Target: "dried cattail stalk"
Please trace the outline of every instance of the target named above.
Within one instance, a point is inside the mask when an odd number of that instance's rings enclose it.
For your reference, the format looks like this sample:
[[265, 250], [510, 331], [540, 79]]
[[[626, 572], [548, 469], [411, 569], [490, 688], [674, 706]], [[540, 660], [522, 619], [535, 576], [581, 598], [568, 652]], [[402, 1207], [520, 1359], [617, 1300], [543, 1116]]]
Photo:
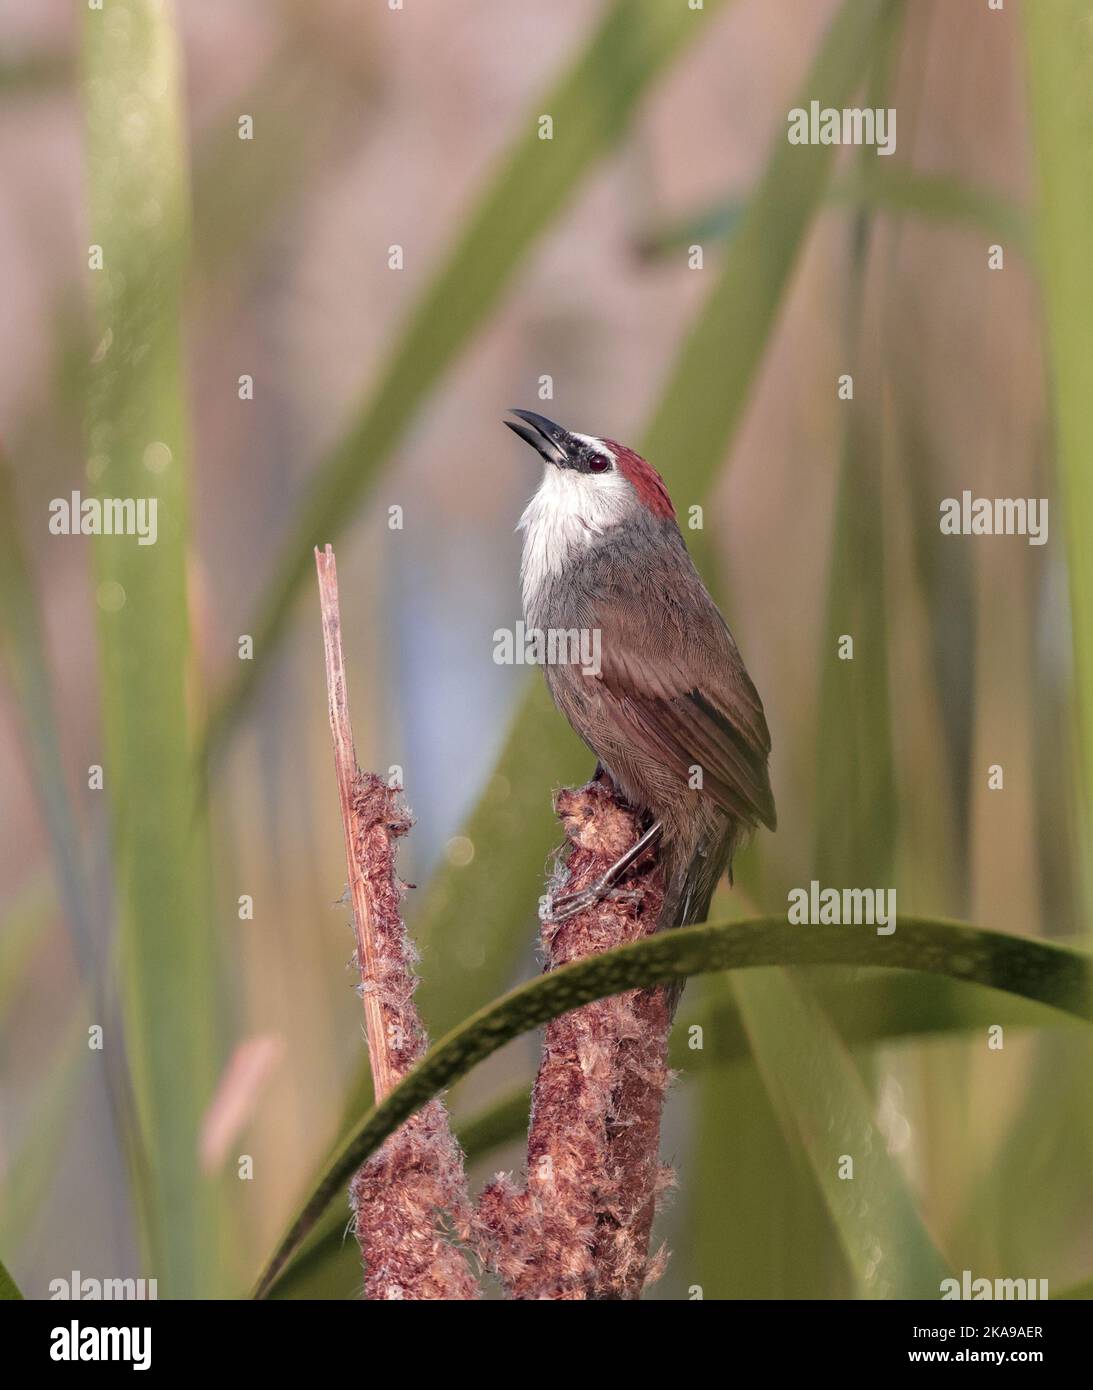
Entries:
[[[668, 989], [633, 990], [577, 1009], [547, 1025], [543, 1054], [533, 1093], [526, 1183], [523, 1191], [501, 1176], [483, 1193], [478, 1210], [493, 1267], [511, 1296], [520, 1299], [626, 1299], [638, 1297], [649, 1273], [649, 1238], [657, 1197], [667, 1181], [658, 1161], [660, 1117], [669, 1076], [665, 1060], [672, 1008]], [[541, 935], [548, 969], [638, 939], [654, 930], [665, 890], [654, 855], [637, 864], [620, 893], [560, 924], [544, 923]], [[572, 846], [553, 887], [556, 894], [576, 891], [595, 881], [641, 833], [636, 815], [598, 781], [583, 788], [559, 793], [555, 805]]]
[[[447, 1113], [441, 1101], [435, 1100], [411, 1117], [354, 1176], [349, 1190], [355, 1229], [365, 1270], [364, 1297], [369, 1300], [473, 1300], [480, 1296], [478, 1285], [453, 1237], [469, 1238], [471, 1221], [470, 1206], [463, 1170], [463, 1156], [451, 1133]], [[451, 1231], [444, 1226], [445, 1217], [453, 1223]]]
[[[402, 886], [396, 874], [395, 843], [413, 824], [399, 791], [358, 767], [352, 736], [342, 650], [335, 557], [330, 546], [316, 556], [322, 613], [330, 719], [341, 808], [367, 1042], [376, 1098], [379, 1102], [425, 1052], [428, 1043], [412, 998], [417, 984], [415, 957], [399, 911]], [[464, 1238], [470, 1233], [471, 1216], [462, 1155], [454, 1139], [443, 1104], [436, 1099], [406, 1122], [355, 1175], [349, 1193], [365, 1270], [364, 1297], [371, 1299], [474, 1299], [480, 1292], [462, 1253], [449, 1236], [451, 1231]]]

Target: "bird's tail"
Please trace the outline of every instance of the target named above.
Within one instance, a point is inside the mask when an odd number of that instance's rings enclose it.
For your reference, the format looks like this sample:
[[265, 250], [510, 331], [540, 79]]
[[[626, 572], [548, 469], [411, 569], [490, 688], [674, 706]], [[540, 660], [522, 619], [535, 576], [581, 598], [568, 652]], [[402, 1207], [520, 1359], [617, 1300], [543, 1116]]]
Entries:
[[[668, 883], [658, 922], [658, 930], [700, 923], [707, 919], [711, 901], [722, 874], [727, 872], [732, 882], [732, 858], [739, 840], [739, 827], [735, 822], [721, 825], [704, 835], [693, 852], [673, 867], [670, 855], [666, 866]], [[669, 1001], [673, 1015], [686, 982], [681, 980], [670, 987]]]

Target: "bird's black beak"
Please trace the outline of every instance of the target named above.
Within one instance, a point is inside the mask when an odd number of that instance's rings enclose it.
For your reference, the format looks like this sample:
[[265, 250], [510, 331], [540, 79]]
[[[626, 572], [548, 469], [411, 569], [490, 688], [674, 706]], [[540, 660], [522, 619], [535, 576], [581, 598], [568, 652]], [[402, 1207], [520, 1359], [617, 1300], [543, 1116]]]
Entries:
[[567, 430], [543, 416], [533, 412], [514, 408], [510, 413], [518, 418], [520, 424], [507, 419], [504, 423], [540, 454], [548, 462], [562, 468], [571, 466], [577, 443]]

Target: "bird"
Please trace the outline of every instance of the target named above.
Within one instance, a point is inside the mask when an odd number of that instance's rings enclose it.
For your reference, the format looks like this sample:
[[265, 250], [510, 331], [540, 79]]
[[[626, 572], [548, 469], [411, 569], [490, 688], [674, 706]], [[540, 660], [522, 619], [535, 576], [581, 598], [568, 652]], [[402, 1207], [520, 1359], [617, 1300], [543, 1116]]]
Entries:
[[656, 929], [706, 921], [713, 893], [741, 843], [761, 825], [774, 831], [777, 817], [768, 771], [771, 741], [763, 706], [728, 626], [693, 564], [662, 476], [642, 456], [616, 441], [567, 429], [536, 412], [513, 408], [504, 422], [544, 460], [542, 480], [518, 522], [523, 533], [521, 587], [526, 631], [546, 634], [579, 632], [595, 639], [580, 643], [581, 659], [557, 659], [571, 650], [565, 643], [546, 644], [555, 657], [542, 666], [553, 702], [598, 760], [598, 766], [644, 826], [634, 844], [590, 886], [547, 902], [548, 921], [562, 922], [611, 894], [646, 850], [657, 849], [666, 891]]

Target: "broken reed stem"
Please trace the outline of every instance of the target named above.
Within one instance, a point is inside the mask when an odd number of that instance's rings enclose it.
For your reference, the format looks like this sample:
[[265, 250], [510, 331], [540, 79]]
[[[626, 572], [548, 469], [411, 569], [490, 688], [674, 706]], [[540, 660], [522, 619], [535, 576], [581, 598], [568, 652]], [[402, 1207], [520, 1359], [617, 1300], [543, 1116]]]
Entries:
[[[518, 1299], [635, 1299], [659, 1270], [660, 1258], [649, 1260], [649, 1240], [657, 1198], [672, 1176], [658, 1161], [660, 1118], [669, 1077], [666, 1060], [672, 1008], [667, 987], [633, 991], [590, 1004], [552, 1021], [546, 1028], [543, 1053], [533, 1092], [526, 1184], [522, 1191], [501, 1177], [483, 1192], [478, 1209], [491, 1262], [510, 1295]], [[639, 938], [654, 931], [665, 892], [660, 869], [651, 853], [626, 877], [624, 895], [609, 899], [559, 925], [542, 925], [546, 970]], [[552, 886], [556, 896], [591, 884], [634, 842], [641, 830], [637, 816], [598, 781], [583, 788], [559, 793], [555, 805], [572, 845], [562, 873]]]
[[376, 988], [379, 976], [372, 908], [360, 863], [363, 840], [356, 811], [360, 779], [349, 713], [340, 620], [340, 611], [335, 556], [329, 544], [324, 553], [315, 550], [322, 616], [328, 704], [353, 915], [357, 957], [361, 978], [364, 1022], [376, 1103], [380, 1102], [392, 1088], [397, 1079], [391, 1058], [381, 999]]
[[[321, 605], [329, 709], [367, 1042], [377, 1104], [426, 1051], [427, 1039], [411, 998], [418, 982], [413, 969], [415, 957], [400, 914], [401, 885], [396, 873], [395, 841], [413, 824], [397, 789], [358, 767], [350, 720], [341, 636], [336, 564], [332, 548], [315, 550]], [[462, 1155], [451, 1132], [446, 1109], [438, 1098], [413, 1115], [356, 1173], [349, 1189], [355, 1229], [365, 1268], [364, 1297], [371, 1299], [475, 1299], [480, 1292], [461, 1251], [448, 1239], [447, 1223], [461, 1239], [469, 1239], [473, 1225]]]

